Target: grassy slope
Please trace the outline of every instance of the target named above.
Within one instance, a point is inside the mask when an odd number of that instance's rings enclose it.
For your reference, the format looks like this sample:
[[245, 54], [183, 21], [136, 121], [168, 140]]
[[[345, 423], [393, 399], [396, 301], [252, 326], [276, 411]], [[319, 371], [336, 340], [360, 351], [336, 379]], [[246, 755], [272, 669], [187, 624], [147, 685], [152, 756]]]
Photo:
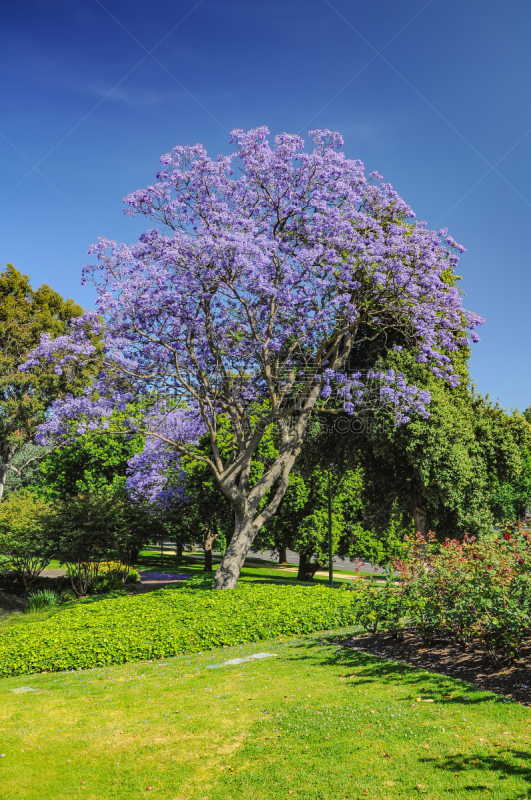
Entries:
[[[289, 797], [311, 800], [411, 798], [420, 795], [435, 800], [443, 797], [505, 800], [528, 797], [530, 710], [445, 677], [429, 674], [363, 654], [337, 649], [331, 638], [321, 643], [318, 636], [258, 645], [151, 663], [133, 664], [84, 672], [19, 677], [0, 681], [0, 768], [0, 800], [69, 800], [80, 795], [91, 800], [123, 800], [146, 796], [168, 800], [267, 800]], [[265, 651], [279, 654], [277, 658], [213, 669], [206, 668], [238, 655]], [[35, 692], [15, 693], [20, 687], [31, 687]], [[417, 702], [418, 697], [433, 699], [434, 703]]]

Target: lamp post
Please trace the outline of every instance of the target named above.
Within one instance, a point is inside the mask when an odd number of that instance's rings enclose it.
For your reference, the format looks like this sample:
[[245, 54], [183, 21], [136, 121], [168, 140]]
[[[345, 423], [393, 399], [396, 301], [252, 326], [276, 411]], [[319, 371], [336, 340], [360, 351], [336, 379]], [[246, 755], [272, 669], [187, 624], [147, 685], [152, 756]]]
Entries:
[[332, 540], [332, 513], [331, 492], [331, 488], [330, 467], [329, 465], [328, 472], [328, 533], [329, 555], [329, 585], [332, 586], [333, 582], [333, 563]]

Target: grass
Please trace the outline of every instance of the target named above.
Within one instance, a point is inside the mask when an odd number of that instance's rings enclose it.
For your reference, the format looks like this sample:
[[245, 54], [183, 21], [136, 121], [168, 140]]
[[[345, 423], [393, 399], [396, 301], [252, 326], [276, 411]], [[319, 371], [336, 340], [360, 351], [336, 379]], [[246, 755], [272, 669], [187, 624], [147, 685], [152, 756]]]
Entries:
[[[72, 673], [20, 677], [0, 680], [0, 756], [0, 799], [10, 800], [69, 800], [80, 795], [91, 800], [127, 800], [144, 796], [167, 800], [269, 800], [292, 797], [307, 800], [391, 800], [415, 797], [512, 800], [528, 797], [530, 710], [449, 678], [342, 648], [337, 634], [214, 651], [202, 655]], [[220, 667], [228, 659], [259, 652], [274, 652], [277, 657]]]
[[[151, 569], [159, 571], [195, 574], [203, 573], [204, 556], [200, 553], [190, 554], [184, 553], [182, 559], [179, 563], [175, 556], [165, 554], [161, 567], [160, 552], [152, 549], [142, 551], [135, 566], [136, 569]], [[247, 558], [241, 573], [241, 580], [254, 580], [262, 578], [268, 578], [283, 581], [281, 582], [300, 584], [296, 579], [296, 565], [280, 565], [257, 558]], [[334, 569], [335, 584], [348, 583], [354, 578], [359, 577], [367, 578], [367, 573]], [[315, 576], [313, 583], [327, 585], [329, 577]], [[213, 571], [217, 569], [220, 563], [214, 562]]]

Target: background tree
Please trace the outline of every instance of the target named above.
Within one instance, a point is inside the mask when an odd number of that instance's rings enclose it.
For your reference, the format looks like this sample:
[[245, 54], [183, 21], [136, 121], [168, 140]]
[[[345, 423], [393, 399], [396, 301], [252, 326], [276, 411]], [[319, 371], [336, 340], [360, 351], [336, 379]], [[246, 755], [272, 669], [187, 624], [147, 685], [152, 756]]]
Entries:
[[3, 495], [8, 472], [12, 471], [19, 475], [24, 468], [42, 455], [42, 451], [29, 452], [26, 462], [18, 459], [16, 467], [13, 460], [25, 445], [33, 441], [39, 424], [43, 421], [54, 400], [85, 385], [89, 373], [74, 361], [58, 369], [56, 365], [43, 363], [31, 372], [21, 372], [18, 367], [27, 359], [29, 351], [37, 345], [43, 333], [50, 338], [59, 337], [69, 332], [71, 319], [82, 315], [82, 309], [71, 300], [66, 300], [45, 284], [33, 291], [28, 278], [9, 264], [0, 274], [0, 501]]
[[52, 538], [52, 533], [55, 528], [55, 515], [50, 505], [27, 490], [21, 490], [16, 492], [12, 492], [0, 506], [0, 567], [8, 569], [16, 575], [21, 584], [27, 588], [33, 583], [55, 554], [55, 545]]
[[334, 555], [355, 560], [367, 560], [375, 564], [385, 564], [400, 552], [400, 534], [392, 524], [383, 530], [374, 532], [365, 527], [364, 488], [363, 470], [352, 450], [349, 438], [343, 434], [350, 424], [348, 417], [335, 417], [333, 426], [324, 418], [314, 420], [290, 476], [288, 488], [276, 516], [262, 529], [255, 542], [255, 549], [272, 548], [280, 554], [288, 548], [299, 554], [298, 580], [311, 581], [316, 571], [328, 564], [329, 554], [328, 509], [328, 478], [330, 474], [332, 514], [332, 548]]
[[30, 442], [21, 446], [13, 457], [11, 463], [11, 467], [7, 472], [5, 482], [3, 500], [11, 493], [26, 488], [32, 490], [42, 482], [41, 466], [46, 457], [51, 451], [51, 447], [38, 445], [34, 443]]
[[97, 580], [102, 564], [114, 563], [119, 572], [123, 566], [129, 568], [134, 560], [134, 556], [145, 542], [163, 535], [159, 517], [147, 506], [134, 505], [127, 495], [116, 492], [73, 496], [56, 503], [57, 508], [53, 529], [49, 534], [49, 541], [58, 559], [69, 567], [74, 591], [79, 595], [86, 595]]
[[[123, 388], [177, 394], [200, 415], [210, 439], [213, 456], [204, 458], [234, 510], [234, 532], [214, 581], [216, 589], [235, 587], [246, 553], [264, 524], [274, 516], [285, 493], [311, 414], [337, 390], [347, 414], [369, 405], [374, 395], [390, 404], [398, 423], [408, 422], [411, 413], [424, 413], [429, 397], [394, 372], [362, 374], [353, 360], [358, 345], [400, 334], [439, 378], [457, 384], [448, 353], [468, 344], [467, 332], [481, 320], [463, 310], [459, 292], [441, 277], [456, 266], [459, 247], [444, 231], [437, 234], [412, 219], [413, 211], [375, 172], [367, 180], [362, 162], [349, 160], [339, 153], [342, 137], [329, 131], [312, 131], [315, 149], [304, 153], [301, 138], [281, 133], [270, 148], [265, 127], [247, 132], [232, 131], [237, 155], [212, 161], [201, 146], [177, 147], [163, 158], [156, 184], [126, 198], [131, 214], [142, 213], [163, 229], [150, 228], [132, 248], [101, 239], [93, 249], [100, 263], [84, 272], [97, 283], [98, 312], [105, 321], [104, 370], [96, 384], [97, 392], [85, 402], [56, 404], [50, 431], [70, 430], [69, 423], [77, 412], [88, 425], [99, 425], [112, 407], [122, 409], [130, 396]], [[69, 342], [43, 340], [28, 362], [28, 366], [91, 356], [91, 342], [77, 332]], [[270, 426], [276, 424], [279, 440], [278, 455], [253, 486], [249, 477], [259, 444]], [[234, 445], [227, 460], [222, 458], [218, 438], [219, 415], [229, 418]], [[185, 456], [190, 450], [188, 439], [166, 438], [167, 444]], [[251, 427], [250, 412], [260, 400], [268, 411]], [[83, 319], [100, 332], [94, 313]], [[162, 436], [158, 429], [145, 426], [147, 436]]]
[[144, 447], [143, 436], [127, 436], [122, 432], [113, 433], [112, 427], [109, 431], [84, 434], [76, 438], [71, 444], [65, 445], [49, 453], [43, 458], [33, 479], [33, 486], [43, 495], [63, 499], [80, 494], [125, 493], [129, 461]]
[[185, 535], [187, 541], [202, 541], [204, 552], [204, 570], [210, 573], [213, 569], [212, 552], [215, 544], [224, 551], [232, 533], [233, 521], [232, 507], [222, 493], [208, 465], [192, 456], [187, 456], [182, 458], [182, 481], [183, 495], [177, 525], [179, 531]]
[[352, 447], [364, 469], [364, 492], [365, 526], [376, 532], [393, 524], [405, 532], [419, 531], [424, 535], [431, 529], [440, 538], [462, 537], [465, 532], [476, 535], [491, 529], [493, 518], [493, 496], [497, 487], [518, 480], [524, 466], [525, 445], [529, 442], [531, 428], [525, 419], [518, 414], [508, 415], [470, 388], [465, 359], [455, 366], [463, 377], [460, 386], [453, 390], [433, 380], [428, 370], [422, 365], [417, 364], [411, 354], [404, 351], [388, 357], [392, 363], [400, 362], [402, 370], [431, 393], [430, 414], [428, 418], [417, 417], [406, 427], [397, 428], [384, 410], [377, 415], [379, 423], [365, 436], [351, 436]]
[[520, 470], [513, 469], [509, 479], [501, 480], [495, 479], [493, 492], [490, 498], [490, 507], [495, 521], [511, 521], [524, 520], [531, 508], [531, 453], [528, 446], [522, 446], [519, 451], [520, 461]]

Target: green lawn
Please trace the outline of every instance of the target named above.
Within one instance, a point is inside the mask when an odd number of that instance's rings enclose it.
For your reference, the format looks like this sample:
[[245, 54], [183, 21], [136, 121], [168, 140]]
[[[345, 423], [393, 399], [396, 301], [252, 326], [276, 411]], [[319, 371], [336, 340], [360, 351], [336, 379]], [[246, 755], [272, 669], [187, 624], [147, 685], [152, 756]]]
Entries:
[[[410, 798], [526, 798], [530, 796], [529, 759], [530, 710], [446, 677], [431, 674], [341, 648], [332, 637], [315, 636], [214, 651], [200, 655], [77, 672], [24, 676], [0, 680], [0, 800], [68, 800], [80, 796], [94, 800], [127, 800], [145, 796], [167, 800], [266, 800], [290, 797], [311, 800]], [[232, 658], [259, 652], [276, 653], [276, 657], [230, 666], [217, 666]]]
[[[201, 553], [191, 554], [185, 553], [181, 562], [177, 562], [175, 556], [166, 554], [161, 564], [160, 552], [152, 549], [142, 551], [134, 568], [141, 569], [152, 569], [158, 571], [197, 574], [202, 573], [204, 560]], [[288, 570], [285, 565], [280, 565], [257, 558], [247, 558], [241, 573], [241, 580], [252, 580], [262, 578], [271, 578], [289, 583], [297, 583], [296, 576], [296, 565], [290, 565]], [[351, 582], [352, 578], [361, 577], [367, 578], [367, 573], [334, 569], [335, 583]], [[328, 577], [315, 576], [313, 583], [318, 584], [328, 584]], [[218, 563], [214, 562], [213, 567], [214, 571], [218, 568]]]

